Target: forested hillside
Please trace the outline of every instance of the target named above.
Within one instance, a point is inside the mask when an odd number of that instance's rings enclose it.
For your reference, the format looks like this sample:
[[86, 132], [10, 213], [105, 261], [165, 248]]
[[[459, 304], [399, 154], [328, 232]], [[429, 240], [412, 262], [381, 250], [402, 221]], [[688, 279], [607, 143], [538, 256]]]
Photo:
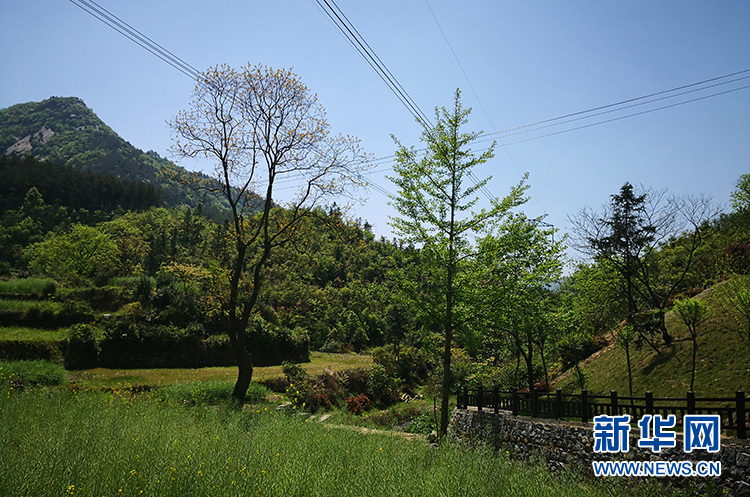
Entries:
[[[53, 97], [43, 101], [20, 104], [0, 110], [0, 152], [6, 156], [28, 156], [54, 164], [64, 165], [82, 171], [87, 171], [149, 185], [158, 190], [165, 205], [176, 206], [184, 205], [194, 208], [201, 204], [206, 215], [218, 220], [226, 217], [227, 203], [217, 196], [199, 194], [165, 174], [165, 168], [173, 167], [170, 162], [154, 151], [144, 152], [124, 140], [89, 109], [81, 99], [74, 97]], [[207, 180], [206, 176], [181, 170], [182, 174]]]
[[[741, 366], [717, 384], [716, 365], [738, 363], [750, 346], [750, 292], [747, 275], [750, 271], [750, 176], [738, 179], [731, 212], [720, 213], [708, 199], [670, 197], [625, 183], [600, 213], [588, 209], [571, 218], [577, 233], [564, 239], [523, 214], [524, 179], [488, 218], [465, 223], [490, 227], [474, 241], [462, 240], [446, 274], [447, 242], [409, 235], [415, 222], [400, 224], [405, 241], [377, 239], [367, 221], [348, 219], [335, 204], [294, 211], [270, 203], [264, 213], [217, 223], [204, 202], [166, 208], [163, 200], [188, 191], [158, 175], [167, 162], [153, 154], [144, 154], [121, 140], [77, 99], [51, 99], [40, 104], [24, 104], [3, 110], [0, 143], [7, 155], [0, 162], [4, 182], [0, 213], [0, 276], [8, 280], [0, 298], [0, 342], [6, 355], [62, 354], [70, 367], [99, 364], [136, 365], [232, 364], [227, 315], [238, 251], [260, 264], [263, 285], [246, 319], [253, 352], [261, 361], [306, 360], [309, 350], [370, 353], [374, 360], [372, 397], [385, 404], [403, 392], [425, 387], [434, 394], [445, 379], [446, 328], [455, 327], [449, 349], [449, 385], [547, 390], [563, 372], [566, 389], [652, 388], [655, 382], [683, 386], [692, 379], [709, 394], [741, 387]], [[293, 231], [264, 258], [264, 245], [237, 245], [237, 228], [258, 232], [263, 215], [279, 226], [296, 215]], [[712, 331], [691, 342], [675, 311], [686, 302], [697, 308], [705, 301]], [[563, 278], [565, 244], [576, 244], [591, 257]], [[254, 294], [250, 280], [237, 285], [234, 297], [239, 304]], [[711, 348], [705, 339], [731, 335], [732, 348]], [[401, 188], [413, 188], [419, 175], [402, 169]], [[454, 286], [450, 324], [445, 297], [448, 274]], [[310, 405], [322, 399], [321, 385], [311, 384], [306, 402]], [[606, 366], [586, 358], [608, 346]], [[721, 300], [713, 289], [697, 300], [691, 298], [721, 284]], [[693, 343], [697, 345], [697, 365], [689, 361]], [[446, 211], [438, 209], [435, 219], [443, 223]], [[198, 200], [189, 193], [181, 204]], [[27, 280], [34, 290], [20, 290]]]

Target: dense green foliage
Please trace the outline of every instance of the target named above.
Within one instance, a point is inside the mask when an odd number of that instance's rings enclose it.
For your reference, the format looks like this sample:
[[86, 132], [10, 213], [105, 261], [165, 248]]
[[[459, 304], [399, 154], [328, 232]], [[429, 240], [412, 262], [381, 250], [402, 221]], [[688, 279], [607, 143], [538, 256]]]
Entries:
[[[153, 151], [143, 152], [121, 138], [89, 109], [82, 100], [74, 97], [53, 97], [41, 102], [29, 102], [0, 110], [0, 150], [5, 155], [29, 155], [37, 159], [71, 168], [148, 185], [157, 189], [167, 205], [174, 206], [184, 205], [194, 208], [202, 204], [206, 214], [215, 219], [225, 219], [228, 206], [215, 195], [202, 195], [162, 174], [165, 169], [174, 167], [171, 163]], [[183, 171], [189, 177], [208, 181], [207, 176]], [[44, 192], [48, 202], [57, 199], [49, 197]], [[88, 190], [95, 197], [101, 195]], [[67, 178], [76, 178], [70, 174]]]
[[120, 179], [116, 177], [56, 164], [48, 160], [41, 162], [32, 157], [0, 156], [0, 175], [4, 180], [3, 195], [0, 199], [0, 212], [16, 209], [21, 206], [28, 191], [32, 188], [36, 188], [40, 195], [50, 203], [74, 211], [84, 209], [89, 212], [99, 211], [109, 213], [118, 210], [141, 210], [162, 204], [161, 193], [151, 184]]
[[[613, 340], [637, 357], [646, 337], [663, 361], [672, 350], [657, 335], [632, 332], [663, 324], [676, 297], [691, 296], [730, 277], [750, 273], [750, 213], [742, 202], [747, 180], [742, 176], [733, 195], [735, 209], [665, 236], [651, 228], [654, 218], [644, 211], [655, 191], [622, 189], [611, 197], [610, 209], [600, 216], [609, 232], [591, 242], [601, 253], [562, 277], [562, 241], [538, 222], [507, 208], [518, 203], [525, 187], [519, 186], [503, 208], [467, 217], [469, 229], [484, 228], [485, 237], [455, 238], [450, 340], [446, 343], [446, 266], [451, 249], [446, 230], [449, 210], [440, 210], [440, 192], [435, 195], [434, 215], [413, 209], [427, 199], [426, 171], [447, 188], [447, 176], [438, 178], [435, 167], [450, 158], [436, 143], [432, 159], [422, 162], [406, 147], [399, 152], [404, 168], [400, 180], [401, 234], [405, 241], [376, 239], [368, 222], [347, 220], [336, 205], [310, 210], [296, 226], [290, 242], [278, 245], [265, 262], [267, 274], [247, 326], [256, 360], [264, 364], [307, 360], [309, 350], [370, 352], [378, 367], [371, 379], [372, 401], [383, 404], [398, 397], [404, 389], [426, 388], [434, 394], [442, 385], [478, 385], [545, 389], [563, 371], [573, 367], [579, 388], [590, 378], [580, 363]], [[167, 180], [155, 174], [145, 183], [130, 183], [116, 170], [141, 159], [158, 169], [167, 165], [155, 154], [137, 154], [76, 99], [51, 99], [41, 104], [26, 104], [2, 110], [0, 145], [7, 149], [29, 134], [29, 147], [0, 160], [9, 181], [0, 209], [0, 274], [11, 279], [0, 283], [1, 350], [7, 357], [50, 358], [74, 368], [104, 365], [128, 367], [233, 364], [226, 317], [231, 267], [237, 248], [230, 225], [213, 221], [206, 203], [177, 209], [154, 206], [156, 188]], [[719, 314], [750, 344], [746, 280], [734, 278], [723, 289]], [[467, 186], [456, 208], [471, 210], [476, 185]], [[452, 120], [465, 125], [466, 111], [456, 108]], [[280, 221], [290, 212], [272, 205], [273, 216]], [[238, 291], [245, 299], [253, 287], [245, 283]], [[436, 222], [430, 239], [420, 228]], [[446, 345], [451, 360], [445, 382]], [[485, 160], [458, 154], [459, 161]]]

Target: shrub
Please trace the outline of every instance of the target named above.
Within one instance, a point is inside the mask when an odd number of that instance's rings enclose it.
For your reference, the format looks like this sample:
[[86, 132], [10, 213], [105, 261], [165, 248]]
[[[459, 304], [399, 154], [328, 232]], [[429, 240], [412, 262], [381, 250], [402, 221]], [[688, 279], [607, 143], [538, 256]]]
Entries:
[[344, 344], [338, 341], [332, 340], [328, 340], [320, 349], [321, 352], [332, 353], [342, 353], [344, 350]]
[[358, 396], [352, 396], [347, 399], [347, 407], [349, 411], [357, 415], [361, 415], [365, 411], [369, 410], [373, 407], [372, 403], [370, 399], [367, 395], [363, 394], [359, 394]]
[[65, 365], [67, 369], [82, 369], [95, 367], [97, 363], [98, 349], [96, 340], [101, 334], [101, 330], [90, 324], [78, 324], [71, 327], [68, 334], [68, 341], [67, 352], [65, 356]]
[[388, 374], [384, 366], [378, 364], [374, 364], [371, 369], [368, 375], [366, 388], [368, 396], [377, 403], [384, 404], [389, 404], [395, 401], [397, 397], [396, 390], [397, 379], [393, 376]]
[[412, 423], [404, 430], [410, 433], [425, 434], [425, 435], [437, 430], [437, 426], [434, 413], [424, 412], [414, 418]]
[[308, 376], [307, 372], [304, 370], [300, 364], [295, 363], [288, 361], [284, 361], [282, 364], [282, 371], [289, 384], [299, 384], [304, 383]]
[[358, 368], [354, 369], [350, 369], [338, 372], [337, 375], [342, 389], [352, 394], [357, 394], [366, 393], [368, 370], [363, 368]]
[[65, 325], [69, 325], [77, 323], [82, 323], [94, 321], [94, 315], [91, 307], [86, 301], [75, 299], [70, 300], [66, 300], [62, 302], [62, 308], [58, 315], [58, 323]]

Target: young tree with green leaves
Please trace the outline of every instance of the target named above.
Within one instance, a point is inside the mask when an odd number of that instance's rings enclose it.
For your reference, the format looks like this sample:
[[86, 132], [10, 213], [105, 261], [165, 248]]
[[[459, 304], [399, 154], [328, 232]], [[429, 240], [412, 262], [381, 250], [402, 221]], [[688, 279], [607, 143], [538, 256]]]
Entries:
[[460, 328], [469, 303], [459, 295], [459, 281], [463, 262], [475, 252], [474, 237], [487, 229], [489, 223], [505, 215], [512, 208], [522, 203], [525, 187], [522, 180], [504, 199], [493, 199], [488, 209], [477, 209], [478, 191], [487, 184], [490, 178], [473, 182], [472, 169], [490, 160], [494, 154], [494, 144], [480, 155], [475, 155], [469, 147], [481, 134], [461, 132], [461, 128], [467, 123], [470, 109], [464, 109], [460, 101], [460, 91], [456, 90], [453, 109], [436, 109], [436, 124], [422, 133], [421, 139], [427, 147], [427, 153], [422, 157], [414, 147], [407, 148], [395, 139], [398, 147], [392, 180], [398, 188], [398, 193], [392, 197], [390, 203], [399, 214], [390, 220], [394, 231], [406, 241], [417, 245], [434, 265], [437, 287], [444, 299], [435, 313], [444, 333], [444, 349], [442, 361], [443, 376], [440, 429], [442, 436], [447, 433], [451, 379], [451, 349], [456, 331]]
[[535, 382], [533, 370], [534, 358], [539, 356], [546, 374], [545, 349], [551, 334], [554, 304], [550, 285], [558, 280], [562, 274], [564, 245], [564, 240], [553, 241], [555, 229], [540, 227], [538, 222], [529, 219], [523, 214], [509, 215], [494, 226], [491, 234], [480, 239], [478, 244], [479, 250], [475, 259], [479, 267], [477, 277], [482, 283], [476, 287], [477, 292], [476, 299], [482, 302], [487, 311], [484, 316], [487, 329], [497, 333], [503, 333], [509, 336], [516, 352], [522, 355], [526, 367], [528, 388], [533, 390]]
[[696, 364], [697, 342], [698, 326], [704, 322], [708, 318], [709, 310], [708, 306], [702, 301], [692, 298], [683, 298], [675, 301], [674, 308], [685, 324], [690, 332], [692, 344], [692, 365], [691, 372], [690, 391], [694, 391], [694, 384]]
[[[737, 275], [728, 282], [722, 287], [720, 295], [720, 300], [722, 307], [732, 315], [737, 323], [747, 334], [747, 343], [750, 347], [750, 277]], [[742, 336], [741, 330], [739, 335]]]
[[624, 349], [626, 355], [626, 359], [628, 378], [629, 395], [633, 397], [633, 379], [630, 352], [630, 346], [636, 338], [636, 333], [634, 327], [628, 323], [624, 323], [613, 333], [613, 337], [615, 340], [616, 344]]
[[740, 176], [735, 186], [736, 188], [730, 195], [732, 207], [736, 212], [743, 212], [750, 209], [750, 173]]

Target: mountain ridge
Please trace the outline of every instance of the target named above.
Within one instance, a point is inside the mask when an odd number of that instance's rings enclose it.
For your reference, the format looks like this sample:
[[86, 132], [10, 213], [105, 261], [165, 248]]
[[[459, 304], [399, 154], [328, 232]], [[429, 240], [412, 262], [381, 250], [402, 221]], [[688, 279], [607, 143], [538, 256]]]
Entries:
[[166, 168], [177, 167], [180, 176], [199, 178], [204, 181], [210, 178], [202, 173], [191, 172], [175, 165], [154, 151], [144, 152], [122, 138], [90, 109], [80, 97], [51, 97], [43, 101], [22, 103], [0, 110], [0, 153], [6, 156], [31, 156], [38, 160], [42, 160], [72, 167], [80, 170], [113, 176], [125, 180], [147, 183], [161, 190], [165, 205], [173, 207], [186, 206], [194, 208], [201, 204], [205, 215], [219, 221], [227, 218], [229, 204], [219, 195], [196, 191], [164, 174]]

